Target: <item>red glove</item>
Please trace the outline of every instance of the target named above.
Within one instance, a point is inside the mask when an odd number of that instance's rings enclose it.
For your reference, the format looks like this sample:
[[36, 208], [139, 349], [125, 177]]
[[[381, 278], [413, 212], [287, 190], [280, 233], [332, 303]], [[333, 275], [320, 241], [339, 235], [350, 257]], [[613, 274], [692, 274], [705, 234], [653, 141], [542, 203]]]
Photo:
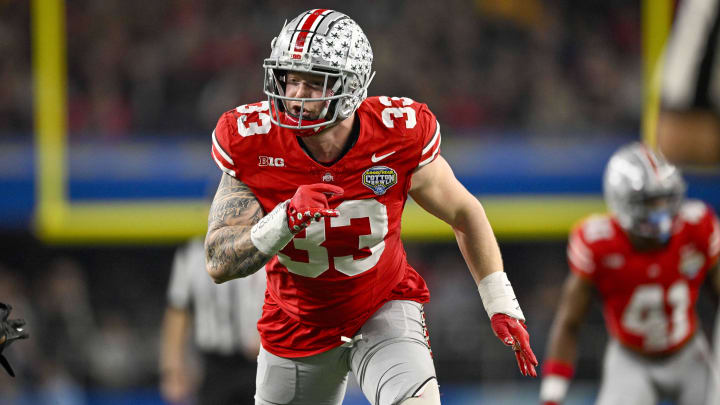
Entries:
[[534, 367], [537, 366], [538, 362], [529, 344], [529, 335], [526, 329], [524, 322], [502, 313], [497, 313], [491, 317], [491, 326], [496, 336], [505, 344], [513, 348], [518, 365], [521, 372], [524, 376], [530, 375], [533, 377], [538, 377]]
[[328, 203], [328, 196], [341, 195], [345, 192], [341, 187], [323, 183], [317, 183], [315, 184], [299, 186], [296, 192], [287, 206], [288, 227], [293, 234], [297, 234], [308, 226], [313, 219], [318, 221], [323, 217], [337, 217], [340, 213], [335, 209], [330, 209]]

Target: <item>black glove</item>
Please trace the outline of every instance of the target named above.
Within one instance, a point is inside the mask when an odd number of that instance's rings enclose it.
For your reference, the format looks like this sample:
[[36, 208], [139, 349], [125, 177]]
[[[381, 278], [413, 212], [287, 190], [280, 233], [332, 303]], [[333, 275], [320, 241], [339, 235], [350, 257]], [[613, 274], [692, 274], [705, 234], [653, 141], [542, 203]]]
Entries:
[[25, 339], [29, 337], [28, 333], [24, 331], [22, 327], [26, 322], [22, 319], [7, 319], [12, 309], [11, 305], [0, 303], [0, 362], [10, 376], [14, 377], [15, 375], [13, 370], [6, 358], [1, 354], [5, 349], [17, 339]]

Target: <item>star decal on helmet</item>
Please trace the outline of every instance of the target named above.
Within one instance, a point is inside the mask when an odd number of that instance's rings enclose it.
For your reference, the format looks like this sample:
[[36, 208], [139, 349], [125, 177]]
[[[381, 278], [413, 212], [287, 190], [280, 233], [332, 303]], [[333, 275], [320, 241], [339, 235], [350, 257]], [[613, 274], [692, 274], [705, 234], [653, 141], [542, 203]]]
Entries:
[[[270, 57], [262, 64], [265, 70], [265, 93], [268, 97], [268, 101], [281, 111], [281, 116], [271, 116], [271, 122], [284, 127], [313, 134], [351, 116], [367, 96], [367, 88], [372, 78], [372, 50], [371, 45], [360, 26], [345, 14], [333, 10], [319, 9], [302, 13], [285, 25], [276, 39], [272, 40]], [[323, 101], [328, 103], [327, 115], [312, 122], [308, 121], [287, 123], [282, 108], [284, 103], [295, 102], [284, 95], [282, 87], [284, 82], [282, 75], [290, 69], [325, 77], [326, 88], [330, 82], [334, 87], [331, 92], [323, 92], [323, 98], [305, 98], [306, 103]]]

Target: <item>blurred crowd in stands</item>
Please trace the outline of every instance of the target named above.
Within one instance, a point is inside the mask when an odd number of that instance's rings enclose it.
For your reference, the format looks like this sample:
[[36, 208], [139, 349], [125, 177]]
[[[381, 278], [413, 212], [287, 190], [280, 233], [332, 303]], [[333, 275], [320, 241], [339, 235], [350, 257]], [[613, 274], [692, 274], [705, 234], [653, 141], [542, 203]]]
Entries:
[[[348, 0], [322, 3], [347, 13], [363, 27], [373, 46], [377, 75], [369, 90], [371, 95], [407, 96], [429, 104], [448, 133], [470, 135], [484, 132], [511, 131], [544, 136], [559, 136], [596, 130], [628, 132], [638, 129], [641, 104], [641, 81], [639, 1], [574, 2], [567, 0], [454, 0], [380, 1]], [[262, 100], [262, 59], [268, 56], [271, 42], [285, 20], [316, 4], [275, 0], [175, 0], [162, 2], [141, 0], [66, 1], [69, 123], [72, 136], [111, 138], [166, 133], [205, 137], [221, 113], [237, 105]], [[0, 132], [29, 135], [32, 130], [30, 1], [0, 0], [0, 18]]]

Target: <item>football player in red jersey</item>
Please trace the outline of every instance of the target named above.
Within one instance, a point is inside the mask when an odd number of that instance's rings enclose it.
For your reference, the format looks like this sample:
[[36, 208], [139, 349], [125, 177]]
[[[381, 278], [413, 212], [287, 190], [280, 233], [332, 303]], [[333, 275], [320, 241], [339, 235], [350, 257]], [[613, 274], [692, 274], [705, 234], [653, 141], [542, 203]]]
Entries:
[[350, 17], [333, 10], [317, 9], [306, 11], [285, 25], [272, 43], [271, 56], [264, 61], [266, 101], [243, 105], [221, 115], [212, 137], [212, 156], [224, 174], [210, 210], [206, 249], [208, 274], [218, 283], [262, 271], [267, 272], [267, 287], [262, 317], [258, 324], [262, 342], [257, 374], [255, 404], [341, 404], [350, 370], [368, 399], [372, 404], [440, 404], [439, 393], [422, 307], [430, 298], [424, 279], [408, 264], [401, 240], [401, 217], [408, 195], [429, 212], [451, 225], [491, 320], [492, 329], [505, 345], [513, 349], [522, 374], [535, 376], [536, 359], [530, 347], [522, 313], [503, 268], [500, 251], [481, 204], [458, 181], [440, 153], [440, 125], [426, 105], [407, 98], [366, 96], [372, 76], [372, 48], [361, 28]]
[[570, 270], [552, 328], [546, 358], [543, 364], [540, 400], [545, 405], [563, 403], [577, 354], [578, 332], [595, 290], [602, 300], [606, 327], [610, 336], [605, 355], [601, 387], [596, 405], [624, 404], [645, 405], [656, 404], [666, 396], [679, 405], [705, 404], [706, 386], [720, 382], [717, 370], [712, 364], [706, 339], [700, 329], [695, 305], [704, 279], [712, 280], [715, 290], [720, 291], [717, 263], [720, 252], [720, 226], [712, 209], [701, 201], [684, 199], [686, 185], [677, 168], [641, 143], [633, 143], [619, 149], [609, 160], [604, 177], [604, 192], [610, 215], [592, 215], [581, 222], [570, 233], [567, 253]]

